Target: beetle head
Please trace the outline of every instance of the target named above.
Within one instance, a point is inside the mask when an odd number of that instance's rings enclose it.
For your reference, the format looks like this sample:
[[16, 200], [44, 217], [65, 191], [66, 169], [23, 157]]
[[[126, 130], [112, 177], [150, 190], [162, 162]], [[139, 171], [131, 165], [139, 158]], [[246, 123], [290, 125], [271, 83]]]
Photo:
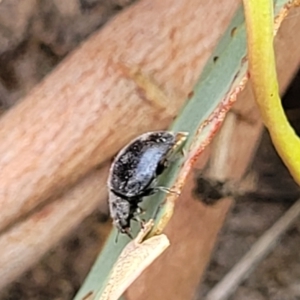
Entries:
[[131, 206], [128, 200], [124, 199], [121, 197], [116, 195], [112, 192], [110, 192], [109, 197], [109, 204], [111, 216], [113, 220], [114, 225], [115, 225], [119, 232], [127, 234], [131, 239], [132, 237], [130, 233], [130, 222], [133, 216], [133, 214]]

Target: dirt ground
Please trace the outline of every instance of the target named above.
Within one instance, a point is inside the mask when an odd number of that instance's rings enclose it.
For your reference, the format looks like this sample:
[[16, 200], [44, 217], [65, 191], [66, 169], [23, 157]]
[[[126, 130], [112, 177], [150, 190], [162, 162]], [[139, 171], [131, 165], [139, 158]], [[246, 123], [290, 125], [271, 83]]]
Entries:
[[[3, 109], [10, 107], [21, 98], [73, 49], [92, 32], [101, 26], [116, 13], [134, 1], [127, 0], [71, 0], [67, 1], [49, 0], [29, 0], [25, 1], [11, 0], [1, 0], [0, 10], [0, 104]], [[280, 161], [273, 148], [267, 133], [265, 133], [251, 169], [259, 178], [256, 191], [237, 200], [228, 217], [204, 279], [195, 298], [200, 300], [230, 269], [247, 251], [257, 238], [275, 222], [292, 204], [299, 195], [299, 190]], [[1, 292], [0, 300], [31, 299], [45, 300], [50, 299], [72, 299], [85, 277], [98, 253], [104, 237], [111, 227], [107, 216], [100, 212], [94, 212], [78, 229], [46, 255], [42, 261]], [[238, 289], [231, 300], [300, 300], [300, 219], [286, 233], [276, 248]], [[285, 97], [284, 102], [296, 127], [300, 129], [299, 97], [300, 93], [300, 71]]]
[[[269, 137], [265, 132], [253, 166], [259, 177], [259, 185], [257, 191], [237, 200], [228, 216], [219, 238], [217, 245], [203, 282], [199, 288], [199, 292], [196, 298], [200, 300], [241, 258], [250, 248], [256, 240], [280, 218], [299, 196], [299, 190], [276, 154], [271, 144]], [[230, 300], [295, 300], [300, 299], [300, 218], [284, 235], [273, 251], [258, 266], [245, 282], [241, 284]]]

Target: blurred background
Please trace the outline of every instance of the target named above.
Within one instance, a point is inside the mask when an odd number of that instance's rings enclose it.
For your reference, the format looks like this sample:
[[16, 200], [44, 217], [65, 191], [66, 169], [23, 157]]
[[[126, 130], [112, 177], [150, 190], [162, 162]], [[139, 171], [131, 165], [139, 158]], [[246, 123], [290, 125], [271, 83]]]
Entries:
[[[25, 95], [69, 53], [92, 33], [120, 11], [135, 1], [127, 0], [71, 0], [67, 1], [51, 0], [28, 0], [24, 1], [12, 0], [2, 0], [0, 8], [0, 104], [2, 112], [12, 106]], [[212, 259], [197, 293], [194, 299], [201, 299], [231, 268], [247, 251], [252, 244], [286, 211], [299, 196], [300, 192], [272, 146], [268, 133], [264, 132], [253, 163], [248, 172], [255, 178], [255, 189], [238, 198], [230, 213], [220, 234]], [[98, 211], [89, 217], [68, 237], [48, 253], [38, 264], [0, 292], [0, 300], [29, 299], [72, 299], [81, 285], [103, 244], [105, 237], [112, 226], [106, 211]], [[293, 300], [300, 299], [300, 219], [285, 234], [281, 242], [276, 248], [238, 289], [230, 299], [238, 300]], [[293, 125], [300, 133], [300, 72], [297, 72], [283, 99], [284, 106]]]

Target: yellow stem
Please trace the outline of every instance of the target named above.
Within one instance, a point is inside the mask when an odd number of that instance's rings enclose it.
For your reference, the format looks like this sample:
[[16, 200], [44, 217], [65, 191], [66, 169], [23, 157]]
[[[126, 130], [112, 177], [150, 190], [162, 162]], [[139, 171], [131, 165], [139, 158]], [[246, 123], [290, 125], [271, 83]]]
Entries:
[[289, 123], [283, 110], [279, 94], [276, 70], [275, 58], [273, 44], [273, 30], [274, 26], [273, 5], [273, 1], [269, 0], [243, 0], [244, 6], [247, 30], [249, 69], [251, 79], [255, 97], [259, 107], [263, 121], [270, 133], [274, 146], [296, 182], [300, 185], [300, 140]]

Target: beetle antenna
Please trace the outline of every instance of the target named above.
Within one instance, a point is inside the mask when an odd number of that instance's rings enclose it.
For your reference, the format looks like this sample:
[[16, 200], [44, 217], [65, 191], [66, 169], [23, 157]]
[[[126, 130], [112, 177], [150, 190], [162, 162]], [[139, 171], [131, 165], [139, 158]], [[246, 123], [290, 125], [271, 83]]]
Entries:
[[118, 229], [115, 239], [115, 244], [117, 244], [119, 235], [120, 233], [120, 232]]

